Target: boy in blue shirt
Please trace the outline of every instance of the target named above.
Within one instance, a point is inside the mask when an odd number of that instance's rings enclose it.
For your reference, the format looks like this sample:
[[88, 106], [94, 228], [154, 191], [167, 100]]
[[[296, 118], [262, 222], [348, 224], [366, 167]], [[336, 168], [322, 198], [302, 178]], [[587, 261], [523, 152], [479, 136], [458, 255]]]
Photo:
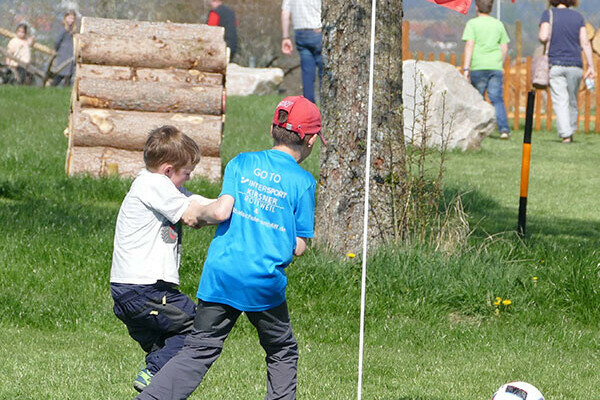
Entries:
[[162, 368], [137, 399], [185, 399], [195, 390], [212, 364], [220, 355], [224, 342], [242, 311], [257, 330], [261, 345], [266, 352], [267, 372], [267, 400], [277, 399], [291, 400], [296, 398], [298, 348], [291, 327], [285, 294], [287, 279], [284, 268], [292, 261], [293, 255], [300, 256], [305, 252], [307, 238], [313, 237], [315, 179], [298, 165], [310, 155], [314, 144], [321, 132], [321, 117], [317, 106], [302, 96], [283, 99], [275, 110], [271, 132], [274, 142], [272, 150], [237, 155], [226, 167], [222, 191], [217, 202], [201, 207], [197, 225], [219, 224], [207, 255], [197, 295], [199, 301], [193, 330], [186, 339], [183, 349]]

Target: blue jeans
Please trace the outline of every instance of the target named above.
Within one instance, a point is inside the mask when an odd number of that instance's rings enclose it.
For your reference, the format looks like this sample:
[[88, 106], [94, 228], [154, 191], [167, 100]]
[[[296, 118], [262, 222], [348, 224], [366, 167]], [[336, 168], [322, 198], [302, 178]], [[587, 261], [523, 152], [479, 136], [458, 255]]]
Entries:
[[510, 132], [503, 96], [503, 71], [499, 70], [475, 70], [470, 73], [472, 85], [483, 95], [487, 89], [489, 99], [495, 109], [498, 128], [499, 133]]
[[321, 54], [322, 48], [322, 37], [321, 33], [310, 29], [302, 30], [295, 30], [295, 36], [296, 48], [300, 55], [303, 90], [303, 96], [315, 103], [315, 92], [314, 90], [317, 67], [319, 72], [319, 85], [322, 77], [322, 58]]

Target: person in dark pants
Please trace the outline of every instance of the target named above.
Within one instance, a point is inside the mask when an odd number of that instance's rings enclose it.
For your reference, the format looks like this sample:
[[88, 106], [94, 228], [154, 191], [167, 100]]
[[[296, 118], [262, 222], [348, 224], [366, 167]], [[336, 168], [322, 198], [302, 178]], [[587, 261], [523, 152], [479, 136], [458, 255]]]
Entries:
[[[61, 65], [70, 59], [72, 60], [74, 56], [73, 49], [73, 34], [77, 31], [76, 14], [75, 10], [68, 10], [63, 17], [63, 25], [55, 43], [55, 49], [57, 53], [57, 56], [53, 64], [55, 68]], [[73, 60], [71, 63], [60, 71], [57, 71], [57, 75], [52, 80], [52, 86], [56, 86], [62, 82], [66, 86], [72, 85], [71, 84], [72, 77], [74, 73], [75, 64]]]
[[193, 330], [186, 338], [183, 349], [163, 367], [148, 386], [137, 398], [141, 400], [158, 399], [184, 399], [190, 396], [203, 379], [207, 371], [220, 355], [225, 341], [240, 315], [244, 313], [257, 331], [260, 343], [266, 353], [267, 375], [267, 387], [266, 400], [296, 400], [298, 348], [291, 326], [286, 298], [287, 277], [284, 269], [292, 262], [294, 255], [301, 256], [306, 248], [307, 238], [313, 237], [315, 194], [316, 182], [312, 175], [298, 165], [310, 154], [321, 131], [321, 117], [317, 106], [302, 96], [284, 98], [276, 108], [271, 129], [274, 144], [272, 149], [237, 155], [226, 167], [221, 194], [216, 202], [203, 207], [197, 224], [219, 224], [208, 251], [197, 294], [199, 302]]
[[151, 131], [144, 147], [144, 161], [146, 166], [136, 177], [120, 208], [115, 229], [113, 256], [110, 277], [110, 288], [114, 303], [113, 312], [127, 327], [131, 337], [138, 342], [146, 354], [146, 364], [139, 372], [134, 382], [134, 388], [140, 392], [147, 386], [154, 375], [182, 348], [185, 335], [191, 331], [195, 314], [196, 303], [178, 290], [181, 243], [181, 223], [197, 217], [194, 213], [200, 205], [212, 201], [186, 190], [183, 185], [200, 159], [200, 152], [195, 142], [172, 126], [163, 126]]
[[225, 28], [225, 40], [230, 50], [230, 60], [233, 60], [237, 51], [238, 43], [237, 29], [238, 23], [235, 13], [231, 8], [223, 4], [223, 1], [219, 0], [210, 0], [211, 10], [208, 15], [207, 24], [210, 26], [220, 26]]
[[281, 16], [282, 30], [282, 40], [281, 49], [284, 54], [289, 55], [293, 52], [293, 47], [291, 39], [289, 35], [290, 27], [290, 15], [291, 17], [294, 30], [296, 47], [300, 55], [302, 76], [303, 96], [315, 103], [315, 92], [314, 87], [318, 69], [320, 83], [323, 71], [322, 60], [321, 5], [321, 0], [283, 0]]

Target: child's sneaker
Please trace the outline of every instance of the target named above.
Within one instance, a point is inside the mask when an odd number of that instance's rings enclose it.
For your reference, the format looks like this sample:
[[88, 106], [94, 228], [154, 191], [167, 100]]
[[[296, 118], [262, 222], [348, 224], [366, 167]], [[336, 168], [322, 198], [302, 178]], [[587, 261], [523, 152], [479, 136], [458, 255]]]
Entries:
[[139, 392], [141, 392], [149, 385], [153, 375], [147, 368], [142, 368], [144, 369], [140, 370], [133, 384], [134, 389], [138, 391]]
[[500, 139], [505, 140], [511, 139], [510, 138], [510, 133], [508, 132], [504, 132], [500, 133]]

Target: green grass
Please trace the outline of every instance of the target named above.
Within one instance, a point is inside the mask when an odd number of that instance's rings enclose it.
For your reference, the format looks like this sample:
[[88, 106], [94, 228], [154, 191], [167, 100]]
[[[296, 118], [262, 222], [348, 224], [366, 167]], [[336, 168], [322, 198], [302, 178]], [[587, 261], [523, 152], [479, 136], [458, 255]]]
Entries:
[[[595, 399], [600, 398], [599, 376], [600, 263], [600, 180], [597, 170], [600, 151], [600, 136], [578, 135], [573, 145], [559, 144], [554, 133], [534, 132], [527, 237], [520, 240], [514, 233], [517, 220], [522, 136], [516, 132], [510, 142], [487, 138], [480, 152], [452, 152], [446, 167], [446, 190], [448, 198], [461, 193], [474, 231], [466, 249], [453, 255], [436, 254], [425, 248], [387, 248], [373, 253], [369, 263], [363, 398], [387, 400], [453, 400], [490, 398], [494, 390], [508, 380], [525, 380], [537, 385], [549, 400]], [[4, 234], [0, 239], [0, 316], [2, 373], [0, 377], [0, 399], [122, 399], [135, 397], [131, 384], [144, 355], [113, 314], [108, 281], [116, 214], [131, 181], [114, 179], [67, 178], [63, 172], [67, 142], [62, 132], [66, 124], [69, 90], [0, 87], [0, 225]], [[356, 396], [360, 267], [360, 259], [338, 259], [312, 248], [289, 268], [288, 302], [300, 348], [299, 399], [350, 399]], [[219, 359], [197, 391], [193, 399], [262, 399], [265, 391], [264, 358], [251, 324], [241, 318]], [[221, 158], [226, 162], [241, 151], [259, 150], [270, 146], [268, 127], [277, 96], [230, 98]], [[197, 231], [185, 230], [181, 274], [183, 291], [193, 297], [214, 228]], [[196, 179], [187, 185], [191, 190], [216, 197], [220, 186]], [[496, 314], [492, 302], [497, 295], [514, 303]], [[318, 173], [318, 155], [316, 151], [303, 165], [314, 174]]]

